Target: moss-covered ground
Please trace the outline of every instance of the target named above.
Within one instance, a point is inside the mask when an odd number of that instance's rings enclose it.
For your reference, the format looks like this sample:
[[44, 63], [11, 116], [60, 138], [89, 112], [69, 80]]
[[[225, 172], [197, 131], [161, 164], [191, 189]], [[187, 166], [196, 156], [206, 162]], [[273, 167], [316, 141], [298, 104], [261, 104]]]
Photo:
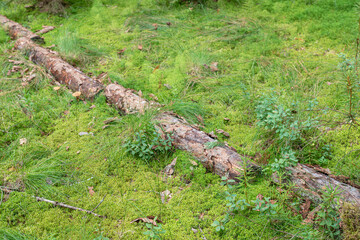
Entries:
[[[55, 45], [54, 50], [89, 75], [97, 76], [106, 71], [111, 81], [142, 92], [150, 100], [153, 93], [165, 107], [195, 122], [202, 116], [205, 131], [209, 132], [222, 129], [230, 133], [230, 138], [218, 137], [263, 166], [279, 156], [279, 149], [268, 130], [258, 127], [255, 109], [261, 96], [275, 94], [278, 103], [298, 114], [298, 121], [317, 118], [316, 135], [304, 135], [310, 147], [298, 147], [297, 156], [300, 162], [321, 165], [335, 173], [347, 176], [356, 183], [360, 183], [359, 159], [360, 131], [356, 123], [359, 106], [358, 79], [352, 75], [352, 111], [350, 117], [349, 73], [338, 67], [345, 61], [338, 55], [342, 53], [349, 59], [355, 59], [359, 15], [355, 0], [276, 0], [212, 1], [207, 5], [164, 5], [159, 1], [96, 0], [92, 1], [74, 1], [62, 17], [24, 8], [25, 1], [5, 1], [0, 4], [0, 13], [36, 32], [44, 25], [56, 26], [55, 30], [44, 35], [46, 46]], [[242, 186], [236, 189], [237, 199], [243, 199], [247, 190], [251, 201], [259, 194], [277, 201], [277, 216], [270, 217], [251, 210], [231, 216], [223, 231], [217, 232], [212, 223], [225, 215], [228, 208], [225, 193], [228, 187], [220, 185], [221, 178], [209, 172], [189, 154], [181, 150], [146, 162], [126, 153], [122, 143], [149, 120], [152, 113], [122, 117], [101, 95], [92, 102], [75, 99], [64, 85], [56, 92], [54, 82], [45, 71], [12, 49], [14, 42], [0, 29], [0, 174], [0, 186], [15, 190], [9, 194], [1, 190], [0, 215], [0, 234], [18, 239], [146, 239], [144, 232], [148, 230], [144, 223], [130, 223], [136, 218], [156, 216], [163, 221], [161, 239], [329, 239], [319, 230], [303, 224], [301, 215], [293, 215], [286, 203], [289, 197], [272, 185], [266, 176], [257, 176], [246, 191]], [[29, 85], [23, 85], [20, 72], [7, 74], [14, 64], [8, 62], [9, 56], [23, 62], [22, 68], [35, 69], [36, 77]], [[107, 215], [106, 219], [36, 201], [35, 195], [92, 211], [105, 198], [95, 212], [101, 215]], [[165, 179], [161, 171], [177, 156], [174, 176]], [[170, 190], [171, 198], [167, 204], [160, 194]], [[318, 102], [317, 106], [308, 111], [305, 106], [311, 102]], [[294, 208], [298, 210], [303, 202], [292, 199]], [[114, 117], [119, 117], [104, 129], [105, 121]], [[79, 136], [79, 132], [90, 132], [94, 135]]]

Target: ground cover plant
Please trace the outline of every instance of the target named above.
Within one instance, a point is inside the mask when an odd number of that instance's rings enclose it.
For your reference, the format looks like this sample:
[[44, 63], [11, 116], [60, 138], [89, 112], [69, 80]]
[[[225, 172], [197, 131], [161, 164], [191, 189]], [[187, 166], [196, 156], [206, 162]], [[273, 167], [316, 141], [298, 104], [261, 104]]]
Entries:
[[[7, 239], [277, 239], [357, 239], [356, 223], [359, 213], [349, 205], [340, 210], [331, 204], [338, 198], [336, 189], [323, 189], [323, 201], [319, 204], [295, 196], [282, 182], [275, 184], [269, 180], [274, 173], [286, 179], [286, 167], [303, 163], [329, 168], [333, 174], [346, 176], [355, 184], [360, 185], [359, 158], [360, 153], [358, 52], [359, 12], [357, 0], [305, 0], [179, 1], [145, 0], [140, 1], [104, 0], [63, 1], [61, 12], [39, 7], [38, 1], [5, 0], [0, 3], [0, 13], [36, 32], [44, 25], [56, 26], [55, 30], [45, 34], [46, 46], [59, 53], [64, 59], [105, 84], [117, 83], [141, 93], [145, 98], [157, 101], [165, 107], [138, 115], [120, 115], [101, 95], [92, 101], [77, 98], [64, 86], [58, 86], [48, 73], [12, 48], [14, 43], [1, 28], [0, 33], [0, 173], [0, 238]], [[171, 136], [160, 136], [150, 123], [157, 111], [173, 111], [210, 133], [218, 134], [218, 141], [208, 147], [228, 144], [252, 161], [262, 166], [262, 172], [257, 175], [248, 174], [246, 170], [239, 184], [234, 185], [233, 180], [210, 173], [190, 154], [173, 148]], [[96, 212], [106, 219], [36, 201], [34, 195]], [[168, 175], [164, 170], [176, 158], [173, 174]], [[312, 218], [307, 215], [319, 205], [322, 209]], [[344, 223], [338, 224], [342, 215]], [[34, 73], [33, 80], [26, 81]]]

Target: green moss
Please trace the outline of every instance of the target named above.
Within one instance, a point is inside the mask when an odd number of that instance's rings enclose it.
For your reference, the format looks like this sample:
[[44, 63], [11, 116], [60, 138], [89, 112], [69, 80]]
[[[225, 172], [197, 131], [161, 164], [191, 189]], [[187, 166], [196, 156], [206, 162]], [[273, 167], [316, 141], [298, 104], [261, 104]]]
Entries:
[[345, 203], [341, 211], [341, 216], [342, 222], [344, 226], [344, 239], [349, 240], [353, 240], [360, 238], [360, 226], [359, 228], [360, 213], [359, 209], [351, 204], [347, 203]]
[[[353, 57], [359, 17], [353, 9], [356, 0], [282, 1], [268, 0], [264, 1], [248, 0], [239, 5], [225, 0], [202, 5], [163, 7], [152, 1], [72, 1], [65, 18], [25, 9], [16, 0], [0, 8], [0, 12], [34, 31], [45, 25], [55, 25], [56, 29], [44, 35], [48, 46], [54, 44], [62, 56], [89, 74], [97, 75], [108, 71], [111, 81], [142, 92], [148, 99], [154, 93], [160, 102], [196, 124], [202, 115], [206, 131], [224, 130], [230, 133], [230, 139], [219, 135], [220, 141], [226, 141], [241, 153], [254, 157], [262, 164], [275, 158], [266, 148], [271, 142], [266, 131], [257, 128], [254, 110], [258, 97], [275, 91], [281, 104], [288, 107], [296, 101], [302, 106], [308, 105], [308, 100], [317, 98], [319, 109], [330, 108], [338, 111], [309, 111], [297, 113], [302, 116], [318, 117], [328, 125], [320, 127], [323, 134], [319, 139], [325, 144], [331, 144], [331, 159], [322, 167], [328, 167], [335, 173], [350, 176], [355, 182], [359, 182], [358, 165], [359, 129], [354, 125], [336, 126], [348, 120], [339, 111], [348, 111], [346, 80], [336, 67], [341, 60], [337, 56], [341, 51]], [[255, 211], [246, 211], [233, 216], [223, 233], [217, 233], [211, 223], [225, 215], [227, 210], [224, 188], [219, 185], [219, 177], [209, 172], [186, 152], [176, 151], [173, 156], [164, 156], [148, 163], [125, 153], [124, 140], [136, 131], [157, 112], [152, 112], [142, 116], [119, 116], [118, 112], [106, 104], [105, 96], [100, 96], [92, 102], [77, 101], [64, 86], [57, 93], [45, 75], [39, 73], [33, 84], [22, 88], [20, 73], [6, 75], [13, 65], [7, 61], [12, 44], [6, 34], [0, 29], [0, 59], [2, 63], [0, 74], [0, 161], [1, 185], [18, 188], [26, 193], [12, 192], [1, 205], [0, 225], [42, 239], [93, 239], [102, 235], [114, 239], [146, 239], [144, 223], [130, 223], [138, 217], [157, 216], [163, 221], [164, 239], [248, 239], [287, 238], [285, 232], [311, 235], [318, 240], [317, 231], [302, 225], [299, 217], [291, 215], [285, 206], [280, 205], [278, 220], [269, 222]], [[261, 176], [254, 181], [249, 189], [249, 197], [254, 200], [259, 193], [281, 202], [284, 197]], [[33, 195], [43, 196], [91, 211], [106, 195], [106, 199], [94, 212], [108, 216], [102, 219], [76, 211], [52, 206], [42, 202], [35, 202]], [[308, 135], [304, 142], [314, 140], [310, 152], [299, 152], [313, 158], [320, 158], [322, 145]], [[160, 171], [177, 156], [177, 162], [174, 175], [165, 181]], [[167, 189], [173, 195], [167, 204], [162, 202], [161, 195]], [[103, 130], [104, 121], [113, 117], [121, 118]], [[244, 198], [244, 188], [237, 189], [238, 199]], [[33, 66], [24, 58], [15, 56], [25, 62], [24, 68]], [[95, 135], [79, 136], [79, 132], [90, 132]], [[27, 144], [19, 145], [22, 138], [27, 138]], [[94, 195], [89, 194], [89, 187], [93, 187]], [[209, 66], [218, 63], [216, 71]], [[319, 159], [307, 159], [309, 163]]]

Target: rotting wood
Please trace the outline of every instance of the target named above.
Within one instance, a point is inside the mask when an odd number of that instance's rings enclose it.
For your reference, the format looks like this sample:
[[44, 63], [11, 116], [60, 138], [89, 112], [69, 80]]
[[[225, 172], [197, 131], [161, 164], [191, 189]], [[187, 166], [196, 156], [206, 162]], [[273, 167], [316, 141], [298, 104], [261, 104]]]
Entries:
[[[174, 132], [174, 144], [177, 148], [185, 150], [191, 153], [209, 170], [221, 176], [226, 176], [235, 179], [242, 175], [244, 164], [244, 157], [241, 156], [228, 146], [215, 146], [214, 148], [208, 149], [205, 144], [216, 140], [204, 132], [187, 123], [185, 120], [171, 113], [162, 113], [156, 117], [160, 127], [159, 131]], [[25, 36], [28, 38], [20, 38], [16, 43], [15, 47], [28, 53], [32, 61], [43, 66], [49, 70], [59, 82], [66, 84], [72, 91], [80, 91], [86, 98], [92, 98], [103, 89], [102, 85], [84, 74], [49, 51], [33, 43], [28, 39], [40, 39], [30, 31], [18, 24], [13, 22], [0, 14], [0, 22], [5, 29], [9, 31], [11, 36], [14, 38]], [[360, 205], [360, 193], [359, 188], [352, 186], [337, 179], [323, 172], [302, 164], [298, 164], [297, 166], [288, 168], [290, 181], [295, 185], [294, 190], [304, 197], [309, 197], [316, 200], [321, 199], [321, 192], [330, 186], [341, 191], [341, 201]], [[141, 97], [137, 95], [131, 90], [116, 84], [111, 84], [105, 89], [105, 94], [109, 102], [113, 104], [117, 108], [127, 114], [135, 113], [137, 112], [142, 113], [153, 105]], [[247, 160], [247, 169], [260, 169], [260, 167]], [[278, 181], [277, 177], [273, 177], [274, 182]]]
[[68, 86], [71, 90], [75, 91], [79, 91], [86, 98], [91, 99], [101, 91], [104, 89], [103, 85], [95, 80], [89, 77], [82, 72], [63, 60], [58, 56], [52, 53], [47, 49], [41, 47], [33, 42], [27, 38], [19, 38], [15, 44], [15, 48], [25, 52], [34, 63], [41, 65], [47, 69], [55, 78], [59, 82]]
[[[173, 133], [174, 144], [177, 148], [188, 151], [204, 165], [204, 167], [220, 176], [225, 176], [237, 180], [243, 174], [245, 161], [246, 157], [240, 155], [233, 149], [227, 146], [216, 146], [210, 149], [206, 147], [206, 143], [217, 141], [206, 133], [189, 124], [183, 119], [175, 114], [168, 112], [156, 115], [155, 119], [158, 123], [158, 128], [160, 132]], [[342, 202], [350, 202], [360, 206], [360, 189], [345, 182], [341, 182], [332, 176], [300, 163], [297, 166], [288, 168], [290, 182], [295, 185], [293, 189], [301, 196], [316, 201], [321, 201], [321, 192], [326, 190], [328, 186], [335, 188], [337, 187], [340, 192], [340, 197]], [[120, 94], [116, 91], [111, 91], [107, 90], [106, 95], [108, 101], [124, 112], [140, 112], [149, 106], [146, 100], [140, 97], [128, 90], [132, 97], [124, 97], [123, 93]], [[258, 171], [262, 168], [250, 161], [246, 161], [246, 166], [248, 170]], [[119, 89], [123, 92], [124, 88], [114, 83], [111, 89]], [[278, 178], [273, 176], [274, 182], [278, 182]]]
[[4, 30], [9, 32], [10, 37], [13, 39], [17, 39], [23, 37], [25, 37], [30, 39], [33, 41], [40, 43], [44, 43], [44, 39], [38, 35], [36, 34], [35, 34], [26, 28], [19, 24], [13, 21], [2, 15], [0, 15], [0, 23], [4, 29]]
[[[354, 204], [360, 206], [360, 192], [359, 188], [353, 186], [347, 183], [341, 181], [331, 176], [317, 170], [313, 167], [302, 164], [298, 164], [294, 167], [290, 167], [286, 169], [291, 173], [288, 176], [288, 181], [296, 185], [292, 188], [296, 192], [301, 196], [306, 197], [311, 197], [315, 201], [319, 202], [321, 199], [322, 192], [326, 191], [330, 187], [333, 189], [337, 188], [340, 198], [340, 205], [344, 202], [349, 202]], [[272, 179], [276, 182], [280, 182], [274, 174]]]
[[87, 210], [80, 208], [68, 205], [60, 202], [54, 201], [39, 197], [35, 197], [37, 201], [45, 202], [53, 204], [55, 206], [63, 207], [66, 208], [79, 211], [85, 212], [89, 214], [91, 214], [97, 217], [104, 218], [106, 218], [106, 216], [104, 216], [97, 214], [92, 211]]
[[[233, 179], [235, 179], [243, 174], [245, 161], [245, 158], [226, 146], [216, 146], [212, 148], [207, 148], [206, 143], [217, 141], [204, 132], [190, 125], [184, 120], [172, 113], [167, 112], [158, 115], [155, 119], [158, 122], [160, 131], [164, 131], [168, 133], [173, 133], [174, 145], [178, 148], [189, 152], [205, 166], [209, 170], [221, 176], [228, 176]], [[249, 170], [258, 170], [260, 167], [246, 160], [247, 168]]]
[[109, 102], [113, 104], [118, 110], [120, 110], [126, 114], [140, 113], [144, 113], [145, 110], [150, 108], [151, 106], [155, 106], [155, 105], [159, 106], [157, 103], [153, 102], [149, 102], [136, 94], [131, 89], [127, 89], [120, 85], [116, 84], [109, 84], [105, 89], [105, 95]]

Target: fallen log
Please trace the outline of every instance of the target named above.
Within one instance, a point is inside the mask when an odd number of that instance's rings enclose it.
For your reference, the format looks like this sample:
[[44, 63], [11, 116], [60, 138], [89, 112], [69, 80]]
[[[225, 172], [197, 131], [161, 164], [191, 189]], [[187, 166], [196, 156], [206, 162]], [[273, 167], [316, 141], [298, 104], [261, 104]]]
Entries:
[[[260, 169], [260, 167], [249, 161], [244, 161], [244, 157], [240, 156], [237, 152], [227, 146], [216, 146], [212, 148], [208, 148], [206, 143], [217, 141], [204, 132], [190, 125], [183, 119], [171, 113], [163, 113], [154, 118], [158, 121], [159, 131], [172, 132], [174, 137], [174, 144], [177, 148], [185, 150], [191, 153], [209, 170], [221, 176], [227, 176], [235, 180], [243, 174], [245, 165], [246, 164], [247, 169]], [[20, 25], [11, 21], [5, 17], [0, 15], [0, 22], [10, 33], [13, 38], [24, 36], [28, 38], [19, 38], [14, 47], [27, 52], [32, 61], [43, 66], [49, 70], [59, 82], [66, 84], [72, 91], [80, 91], [86, 98], [92, 98], [103, 89], [102, 85], [47, 50], [33, 43], [28, 39], [39, 39], [34, 34]], [[321, 192], [328, 187], [337, 188], [341, 191], [340, 195], [343, 202], [350, 202], [360, 206], [360, 192], [358, 188], [337, 180], [323, 172], [317, 170], [305, 165], [299, 164], [295, 167], [286, 168], [290, 172], [289, 179], [295, 186], [294, 190], [298, 192], [303, 196], [313, 199], [321, 199]], [[133, 91], [116, 84], [111, 84], [105, 89], [105, 94], [109, 102], [113, 104], [116, 108], [127, 114], [139, 112], [142, 113], [153, 104], [138, 96]], [[278, 181], [277, 176], [272, 179]]]
[[38, 35], [32, 32], [21, 25], [13, 21], [2, 15], [0, 15], [0, 23], [4, 30], [9, 32], [10, 37], [13, 39], [17, 39], [23, 37], [25, 37], [30, 39], [33, 41], [40, 43], [44, 43], [44, 39]]
[[47, 49], [41, 47], [33, 42], [27, 38], [19, 38], [15, 44], [15, 48], [20, 50], [26, 53], [33, 62], [40, 65], [44, 67], [54, 76], [56, 80], [63, 84], [67, 85], [71, 90], [81, 92], [82, 95], [89, 99], [91, 99], [101, 91], [104, 89], [103, 85], [95, 80], [89, 77], [82, 72], [63, 60], [58, 56], [52, 53]]
[[[209, 143], [217, 141], [204, 132], [189, 124], [185, 120], [173, 113], [166, 112], [158, 115], [154, 119], [158, 124], [158, 130], [161, 132], [173, 133], [173, 144], [179, 149], [185, 150], [189, 152], [202, 163], [205, 168], [221, 176], [226, 176], [237, 181], [244, 174], [245, 164], [247, 169], [254, 171], [260, 170], [261, 167], [250, 161], [246, 161], [245, 157], [240, 155], [233, 149], [225, 145], [219, 145], [209, 149]], [[360, 189], [349, 184], [338, 180], [334, 177], [310, 167], [299, 163], [297, 166], [287, 168], [289, 173], [288, 178], [288, 182], [295, 185], [293, 189], [303, 197], [320, 202], [322, 193], [330, 185], [333, 189], [337, 188], [340, 192], [340, 197], [342, 202], [350, 202], [360, 206]], [[109, 89], [105, 90], [107, 100], [123, 112], [127, 112], [127, 107], [131, 106], [131, 113], [142, 112], [144, 109], [149, 107], [149, 103], [144, 99], [131, 92], [132, 97], [127, 97], [122, 86], [115, 84], [111, 84], [114, 86], [108, 86]], [[273, 175], [273, 182], [279, 182], [279, 178]], [[113, 89], [122, 89], [117, 91]]]
[[123, 86], [116, 84], [109, 84], [105, 89], [105, 95], [109, 102], [113, 104], [116, 108], [120, 110], [126, 114], [130, 114], [137, 113], [137, 112], [142, 113], [152, 105], [156, 104], [147, 101], [134, 93], [133, 90], [124, 88]]
[[[360, 208], [360, 191], [359, 187], [349, 184], [343, 181], [338, 180], [335, 176], [330, 176], [329, 174], [325, 173], [314, 167], [302, 164], [298, 164], [294, 167], [290, 167], [286, 170], [290, 172], [288, 175], [288, 180], [285, 180], [295, 185], [293, 189], [296, 192], [301, 196], [309, 198], [316, 202], [322, 201], [321, 200], [322, 193], [330, 187], [333, 189], [337, 188], [340, 198], [340, 204], [345, 202], [349, 202], [359, 206]], [[280, 182], [277, 176], [273, 175], [272, 179], [276, 182]]]
[[260, 170], [260, 167], [250, 161], [246, 161], [246, 158], [240, 155], [228, 146], [222, 145], [211, 147], [208, 144], [212, 142], [216, 142], [216, 140], [208, 135], [208, 134], [190, 125], [183, 119], [172, 113], [166, 112], [168, 113], [162, 113], [156, 116], [154, 120], [158, 122], [159, 127], [159, 131], [173, 134], [173, 144], [178, 148], [190, 152], [194, 157], [200, 161], [205, 168], [221, 176], [227, 176], [232, 179], [239, 180], [236, 179], [244, 174], [244, 168], [253, 171]]

